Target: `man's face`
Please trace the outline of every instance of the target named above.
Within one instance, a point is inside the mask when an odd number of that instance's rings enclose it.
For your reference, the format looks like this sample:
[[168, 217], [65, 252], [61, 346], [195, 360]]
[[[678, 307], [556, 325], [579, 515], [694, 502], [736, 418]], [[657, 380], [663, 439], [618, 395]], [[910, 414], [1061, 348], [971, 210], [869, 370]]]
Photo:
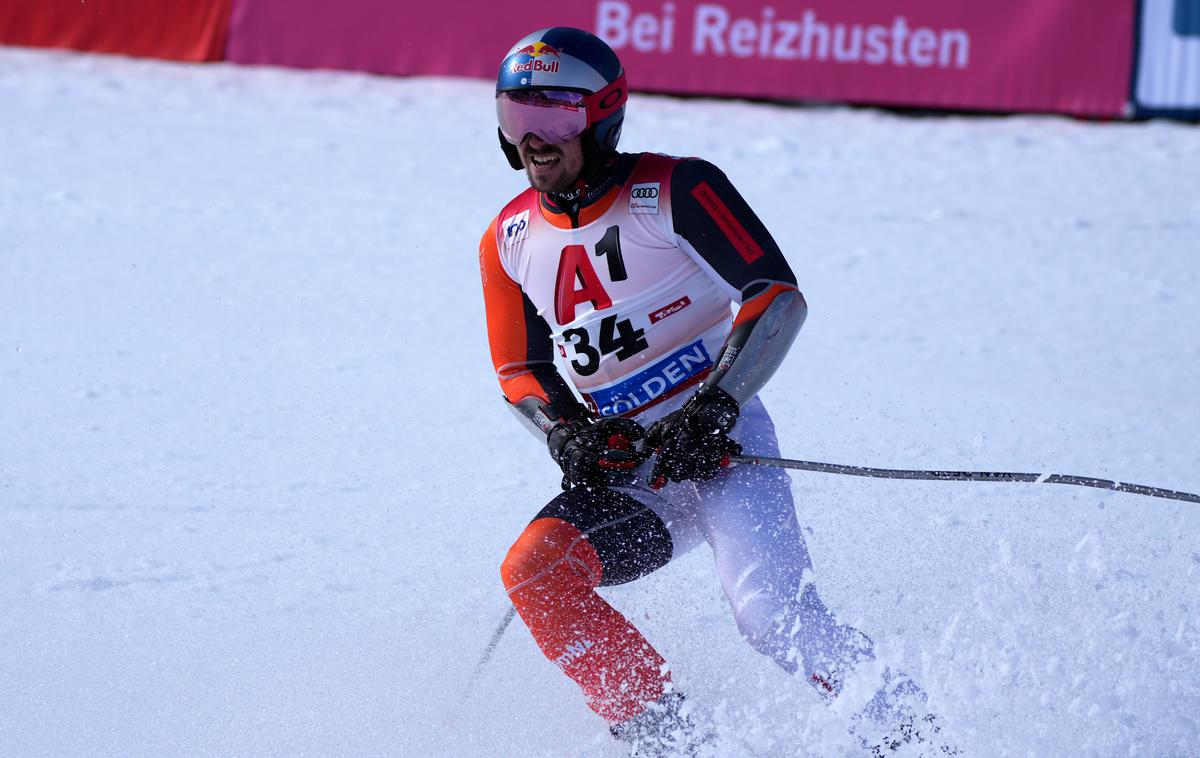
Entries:
[[525, 167], [532, 187], [542, 192], [560, 193], [572, 188], [578, 179], [584, 164], [582, 144], [582, 134], [563, 144], [551, 144], [532, 134], [528, 134], [519, 146], [520, 156]]

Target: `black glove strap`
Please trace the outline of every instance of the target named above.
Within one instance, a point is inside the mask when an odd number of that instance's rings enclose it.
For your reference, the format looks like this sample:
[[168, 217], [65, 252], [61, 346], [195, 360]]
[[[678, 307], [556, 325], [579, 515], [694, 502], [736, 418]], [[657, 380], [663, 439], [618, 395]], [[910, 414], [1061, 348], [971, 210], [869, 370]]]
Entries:
[[562, 458], [564, 450], [567, 444], [578, 432], [594, 423], [592, 417], [585, 415], [580, 415], [566, 420], [560, 420], [549, 431], [547, 437], [547, 445], [552, 459], [561, 466], [563, 462]]
[[661, 488], [668, 481], [709, 480], [728, 464], [729, 456], [741, 453], [741, 446], [727, 436], [737, 422], [740, 410], [736, 401], [726, 392], [718, 388], [708, 388], [690, 398], [681, 409], [659, 420], [647, 431], [647, 445], [657, 453], [655, 464], [647, 480], [653, 489]]
[[637, 444], [646, 434], [639, 424], [629, 419], [615, 417], [595, 419], [589, 415], [582, 415], [562, 421], [551, 428], [547, 438], [547, 446], [552, 457], [564, 472], [563, 489], [578, 486], [602, 486], [612, 483], [612, 477], [635, 469], [646, 458]]
[[720, 432], [725, 435], [732, 430], [736, 423], [740, 414], [740, 407], [733, 397], [718, 387], [711, 387], [696, 393], [683, 407], [684, 415], [689, 431], [704, 433]]

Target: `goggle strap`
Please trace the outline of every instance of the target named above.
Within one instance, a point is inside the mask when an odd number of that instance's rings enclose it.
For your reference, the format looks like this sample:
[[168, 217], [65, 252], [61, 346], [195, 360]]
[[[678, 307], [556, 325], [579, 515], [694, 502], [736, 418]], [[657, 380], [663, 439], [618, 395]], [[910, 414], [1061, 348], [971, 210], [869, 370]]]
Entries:
[[628, 94], [624, 72], [610, 84], [585, 99], [590, 123], [595, 123], [611, 115], [627, 101]]

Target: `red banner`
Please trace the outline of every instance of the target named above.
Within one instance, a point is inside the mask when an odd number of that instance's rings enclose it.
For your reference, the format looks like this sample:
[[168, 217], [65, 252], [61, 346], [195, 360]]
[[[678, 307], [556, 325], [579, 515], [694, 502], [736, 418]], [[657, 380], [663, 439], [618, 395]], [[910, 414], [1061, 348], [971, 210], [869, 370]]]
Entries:
[[571, 25], [591, 30], [608, 40], [623, 58], [632, 90], [1001, 111], [1043, 111], [1118, 117], [1126, 111], [1132, 62], [1136, 0], [859, 0], [812, 0], [802, 4], [728, 0], [707, 3], [690, 0], [592, 0], [588, 2], [529, 5], [475, 1], [451, 5], [397, 3], [386, 0], [239, 0], [234, 10], [229, 47], [231, 61], [358, 70], [386, 73], [493, 77], [508, 46], [524, 34], [547, 25]]
[[0, 3], [0, 44], [62, 48], [189, 61], [213, 61], [222, 60], [231, 0], [7, 0]]

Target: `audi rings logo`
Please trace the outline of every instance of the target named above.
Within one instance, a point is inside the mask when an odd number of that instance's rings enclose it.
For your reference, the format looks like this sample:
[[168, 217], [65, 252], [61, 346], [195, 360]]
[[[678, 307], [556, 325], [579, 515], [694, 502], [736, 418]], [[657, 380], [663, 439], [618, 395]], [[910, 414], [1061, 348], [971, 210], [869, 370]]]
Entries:
[[659, 210], [660, 182], [634, 184], [630, 189], [629, 202], [629, 212], [635, 214], [650, 214], [657, 215]]

